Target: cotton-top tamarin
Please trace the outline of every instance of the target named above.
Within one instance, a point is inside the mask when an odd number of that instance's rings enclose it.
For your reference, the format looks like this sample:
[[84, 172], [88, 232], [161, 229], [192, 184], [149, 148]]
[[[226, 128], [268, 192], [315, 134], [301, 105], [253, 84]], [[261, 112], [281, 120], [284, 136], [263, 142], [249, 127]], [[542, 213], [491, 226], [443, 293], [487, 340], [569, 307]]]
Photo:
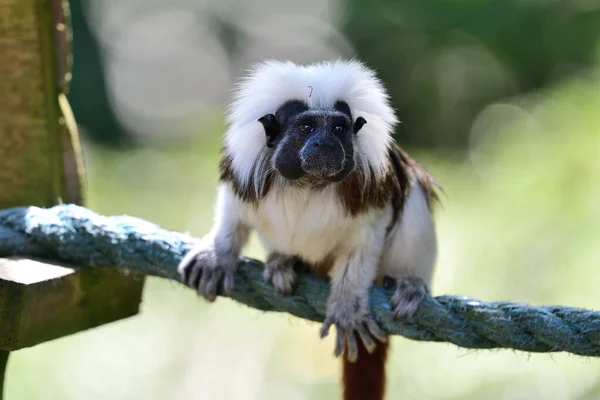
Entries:
[[337, 329], [335, 356], [343, 355], [344, 399], [382, 399], [385, 391], [385, 362], [388, 346], [387, 337], [371, 316], [368, 299], [369, 289], [374, 284], [396, 284], [392, 302], [397, 318], [411, 317], [430, 283], [437, 250], [432, 210], [436, 201], [436, 183], [432, 176], [394, 143], [391, 135], [397, 120], [384, 87], [373, 71], [360, 62], [339, 60], [305, 65], [276, 61], [264, 62], [255, 66], [237, 87], [228, 114], [229, 129], [226, 133], [219, 167], [220, 179], [214, 226], [184, 258], [179, 267], [182, 280], [209, 301], [213, 301], [220, 290], [231, 291], [240, 254], [252, 230], [256, 231], [268, 253], [263, 277], [284, 295], [293, 291], [297, 268], [308, 269], [331, 277], [326, 317], [320, 332], [325, 337], [333, 324]]

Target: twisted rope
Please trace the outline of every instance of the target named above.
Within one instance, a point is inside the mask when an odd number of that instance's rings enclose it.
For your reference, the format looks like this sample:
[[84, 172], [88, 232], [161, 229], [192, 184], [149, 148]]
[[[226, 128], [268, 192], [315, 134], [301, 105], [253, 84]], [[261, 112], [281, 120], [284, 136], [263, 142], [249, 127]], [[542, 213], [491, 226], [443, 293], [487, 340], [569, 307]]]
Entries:
[[[487, 303], [467, 297], [453, 296], [425, 297], [411, 322], [401, 323], [393, 320], [390, 303], [391, 291], [377, 286], [372, 288], [370, 301], [374, 318], [387, 333], [421, 341], [449, 342], [464, 348], [477, 349], [508, 348], [531, 352], [551, 352], [562, 351], [585, 356], [600, 356], [600, 313], [590, 310], [559, 306], [545, 306], [535, 307], [524, 304], [504, 302]], [[104, 217], [84, 208], [72, 205], [62, 205], [47, 209], [32, 207], [0, 210], [0, 257], [15, 255], [43, 258], [73, 264], [81, 268], [119, 268], [178, 281], [177, 264], [195, 241], [188, 236], [164, 230], [153, 224], [136, 218], [126, 216]], [[259, 310], [285, 312], [311, 321], [322, 322], [325, 317], [325, 304], [328, 291], [328, 280], [309, 274], [299, 274], [297, 290], [288, 298], [277, 294], [262, 278], [262, 262], [250, 259], [243, 259], [235, 278], [235, 289], [228, 297]]]

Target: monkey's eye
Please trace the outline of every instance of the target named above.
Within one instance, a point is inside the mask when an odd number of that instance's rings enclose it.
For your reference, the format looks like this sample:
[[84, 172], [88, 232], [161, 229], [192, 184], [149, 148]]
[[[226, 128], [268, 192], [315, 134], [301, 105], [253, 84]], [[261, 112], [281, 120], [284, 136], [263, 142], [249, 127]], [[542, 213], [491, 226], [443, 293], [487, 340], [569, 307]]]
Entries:
[[304, 133], [308, 133], [312, 132], [313, 128], [310, 124], [300, 124], [299, 127], [300, 131]]
[[333, 130], [336, 135], [340, 135], [344, 133], [345, 131], [345, 127], [341, 125], [337, 124], [339, 125], [335, 125]]

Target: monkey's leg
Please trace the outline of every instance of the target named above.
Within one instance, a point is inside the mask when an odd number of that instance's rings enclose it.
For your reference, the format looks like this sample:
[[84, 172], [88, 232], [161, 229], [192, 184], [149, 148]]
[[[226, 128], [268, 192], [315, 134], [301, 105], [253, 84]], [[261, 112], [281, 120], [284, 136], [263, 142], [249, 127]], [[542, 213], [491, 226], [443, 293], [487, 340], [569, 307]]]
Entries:
[[264, 280], [270, 283], [281, 295], [288, 295], [293, 291], [296, 281], [296, 270], [304, 269], [304, 263], [298, 256], [288, 256], [275, 252], [268, 256], [263, 273]]
[[366, 241], [350, 251], [347, 257], [339, 258], [335, 262], [331, 279], [330, 293], [328, 298], [326, 318], [321, 329], [321, 337], [326, 336], [332, 324], [336, 326], [337, 334], [336, 338], [335, 355], [339, 356], [343, 351], [345, 346], [348, 361], [354, 362], [359, 354], [355, 337], [359, 337], [364, 344], [367, 351], [372, 352], [376, 346], [375, 338], [381, 342], [386, 342], [386, 336], [372, 317], [369, 306], [369, 290], [373, 283], [376, 273], [377, 264], [380, 254], [383, 240], [375, 233], [366, 235]]
[[397, 287], [392, 297], [391, 301], [394, 308], [394, 315], [396, 319], [402, 320], [406, 320], [412, 317], [415, 313], [421, 301], [425, 295], [429, 293], [429, 289], [426, 283], [419, 277], [412, 275], [408, 275], [395, 278], [386, 275], [383, 279], [383, 283], [385, 288]]
[[237, 210], [239, 206], [227, 186], [221, 186], [217, 202], [215, 223], [210, 233], [203, 237], [195, 247], [183, 258], [178, 268], [183, 283], [196, 289], [197, 293], [210, 302], [214, 301], [218, 293], [222, 290], [229, 293], [234, 287], [234, 275], [238, 263], [241, 250], [248, 240], [251, 229], [241, 223]]

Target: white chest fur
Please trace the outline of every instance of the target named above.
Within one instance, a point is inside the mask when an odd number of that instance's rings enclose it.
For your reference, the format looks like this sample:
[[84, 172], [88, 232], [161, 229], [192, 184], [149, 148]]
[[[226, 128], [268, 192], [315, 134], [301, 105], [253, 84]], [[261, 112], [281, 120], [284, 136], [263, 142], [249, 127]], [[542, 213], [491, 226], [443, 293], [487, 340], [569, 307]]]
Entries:
[[289, 187], [279, 190], [271, 191], [256, 209], [253, 205], [244, 205], [242, 209], [242, 220], [251, 227], [255, 229], [267, 250], [298, 255], [311, 262], [319, 262], [342, 246], [353, 242], [352, 237], [361, 231], [361, 227], [365, 226], [365, 219], [374, 219], [374, 215], [365, 215], [357, 218], [353, 218], [347, 215], [332, 188], [327, 188], [322, 191], [314, 191]]

